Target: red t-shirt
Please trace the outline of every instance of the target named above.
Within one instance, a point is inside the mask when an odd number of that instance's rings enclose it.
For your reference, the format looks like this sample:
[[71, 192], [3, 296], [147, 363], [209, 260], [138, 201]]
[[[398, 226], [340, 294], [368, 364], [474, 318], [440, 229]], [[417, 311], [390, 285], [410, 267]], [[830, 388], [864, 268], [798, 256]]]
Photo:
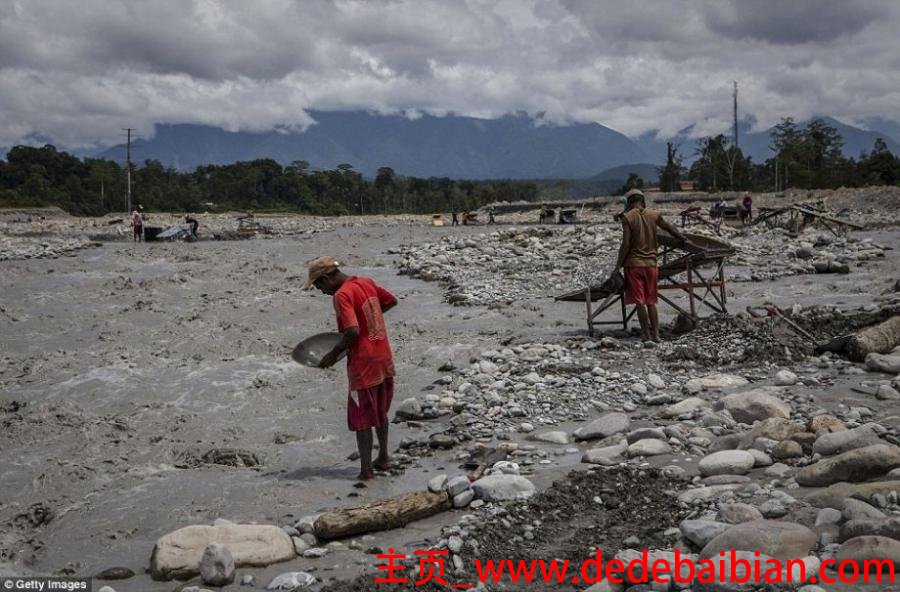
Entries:
[[392, 353], [383, 316], [383, 308], [396, 303], [396, 297], [366, 277], [354, 276], [347, 279], [333, 297], [333, 301], [337, 317], [338, 330], [342, 332], [349, 327], [359, 327], [359, 337], [349, 350], [347, 367], [350, 389], [355, 391], [380, 385], [386, 378], [395, 376]]

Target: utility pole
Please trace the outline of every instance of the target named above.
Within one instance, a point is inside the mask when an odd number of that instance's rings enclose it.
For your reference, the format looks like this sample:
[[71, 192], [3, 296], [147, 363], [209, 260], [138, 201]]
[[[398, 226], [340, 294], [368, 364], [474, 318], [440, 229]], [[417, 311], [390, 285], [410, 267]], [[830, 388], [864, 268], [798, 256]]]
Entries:
[[127, 181], [126, 204], [126, 213], [130, 213], [132, 210], [132, 196], [131, 173], [131, 158], [130, 154], [131, 148], [131, 134], [134, 128], [123, 128], [127, 135], [126, 150], [126, 171]]
[[733, 81], [733, 123], [734, 145], [736, 149], [739, 145], [738, 136], [738, 109], [737, 105], [738, 91], [738, 85], [737, 81]]

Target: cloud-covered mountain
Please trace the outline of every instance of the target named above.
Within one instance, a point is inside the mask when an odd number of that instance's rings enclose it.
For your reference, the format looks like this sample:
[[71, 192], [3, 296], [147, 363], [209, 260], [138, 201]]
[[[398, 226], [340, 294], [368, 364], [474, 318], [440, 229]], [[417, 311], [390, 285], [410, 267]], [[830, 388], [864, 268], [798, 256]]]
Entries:
[[[216, 127], [193, 125], [157, 125], [153, 138], [137, 143], [133, 149], [133, 161], [153, 159], [178, 168], [187, 169], [206, 164], [223, 164], [259, 158], [272, 158], [284, 164], [305, 159], [314, 168], [332, 168], [346, 162], [365, 175], [374, 176], [380, 166], [389, 166], [399, 174], [424, 177], [435, 176], [476, 179], [497, 178], [586, 178], [613, 167], [647, 160], [646, 155], [634, 142], [622, 134], [599, 124], [554, 125], [523, 115], [515, 115], [494, 119], [480, 119], [456, 116], [437, 117], [427, 115], [413, 119], [398, 115], [388, 116], [364, 112], [311, 112], [316, 123], [302, 132], [228, 132]], [[125, 157], [123, 148], [118, 146], [101, 152], [100, 156], [120, 161]]]

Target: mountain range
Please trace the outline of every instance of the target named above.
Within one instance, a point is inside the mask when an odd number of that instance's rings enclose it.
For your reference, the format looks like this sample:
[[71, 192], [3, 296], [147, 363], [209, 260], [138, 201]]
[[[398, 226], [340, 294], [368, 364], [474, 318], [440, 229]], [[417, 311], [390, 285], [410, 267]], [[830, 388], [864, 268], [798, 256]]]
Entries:
[[[518, 113], [493, 120], [451, 115], [441, 117], [426, 115], [416, 118], [359, 111], [311, 111], [315, 123], [302, 132], [231, 132], [212, 126], [189, 124], [158, 124], [152, 137], [132, 143], [132, 157], [135, 163], [150, 159], [184, 170], [201, 165], [223, 164], [269, 157], [283, 164], [304, 160], [314, 169], [331, 169], [345, 162], [367, 177], [374, 177], [379, 167], [390, 166], [398, 174], [422, 177], [447, 177], [459, 179], [544, 179], [559, 178], [622, 181], [633, 171], [644, 173], [665, 161], [667, 140], [677, 144], [687, 166], [695, 159], [695, 126], [686, 127], [670, 138], [659, 139], [653, 130], [633, 139], [597, 123], [552, 124]], [[900, 144], [891, 135], [900, 132], [900, 124], [876, 117], [863, 122], [870, 130], [845, 124], [830, 117], [822, 118], [837, 129], [844, 140], [844, 155], [856, 158], [864, 151], [870, 151], [876, 139], [882, 137], [894, 154], [900, 154]], [[771, 157], [769, 129], [753, 132], [751, 118], [739, 126], [739, 146], [758, 163]], [[124, 161], [124, 145], [91, 152], [77, 151], [78, 155]]]

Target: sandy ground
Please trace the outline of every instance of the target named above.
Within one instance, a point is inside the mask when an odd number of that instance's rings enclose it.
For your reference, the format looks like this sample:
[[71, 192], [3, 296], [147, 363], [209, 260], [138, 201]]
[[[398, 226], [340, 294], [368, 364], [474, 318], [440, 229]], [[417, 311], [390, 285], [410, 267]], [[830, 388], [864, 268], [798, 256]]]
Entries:
[[[420, 393], [442, 374], [436, 369], [445, 361], [467, 364], [470, 355], [506, 340], [551, 340], [584, 333], [582, 305], [552, 302], [551, 294], [500, 310], [448, 306], [441, 286], [397, 275], [387, 250], [400, 244], [430, 241], [448, 232], [478, 233], [484, 228], [438, 228], [402, 225], [336, 229], [307, 236], [240, 241], [156, 244], [109, 243], [65, 258], [1, 262], [0, 322], [0, 573], [72, 573], [88, 575], [111, 566], [129, 566], [138, 576], [112, 585], [119, 591], [172, 590], [176, 584], [154, 582], [144, 573], [156, 538], [177, 528], [224, 518], [236, 521], [284, 524], [329, 507], [355, 504], [422, 487], [430, 475], [459, 466], [452, 450], [423, 459], [400, 476], [378, 479], [363, 490], [352, 487], [358, 466], [346, 456], [356, 448], [345, 421], [345, 378], [342, 370], [320, 371], [294, 365], [288, 352], [302, 337], [334, 327], [330, 299], [301, 289], [306, 259], [326, 252], [342, 258], [351, 272], [369, 275], [399, 295], [401, 304], [388, 317], [398, 370], [396, 401]], [[763, 283], [729, 285], [734, 311], [770, 298], [781, 305], [823, 303], [852, 307], [868, 304], [897, 277], [897, 251], [846, 276], [799, 276]], [[238, 573], [254, 573], [260, 586], [279, 572], [309, 570], [325, 579], [351, 577], [372, 557], [348, 551]], [[445, 524], [455, 523], [460, 514], [451, 512], [398, 531], [377, 534], [365, 545], [420, 547]], [[222, 447], [250, 451], [262, 461], [258, 468], [196, 465], [193, 458]], [[580, 453], [561, 454], [532, 478], [540, 488], [580, 462]], [[419, 429], [395, 424], [391, 439], [442, 431], [443, 419]], [[856, 234], [897, 248], [900, 235], [894, 228]], [[847, 392], [840, 383], [827, 395], [837, 401]]]

